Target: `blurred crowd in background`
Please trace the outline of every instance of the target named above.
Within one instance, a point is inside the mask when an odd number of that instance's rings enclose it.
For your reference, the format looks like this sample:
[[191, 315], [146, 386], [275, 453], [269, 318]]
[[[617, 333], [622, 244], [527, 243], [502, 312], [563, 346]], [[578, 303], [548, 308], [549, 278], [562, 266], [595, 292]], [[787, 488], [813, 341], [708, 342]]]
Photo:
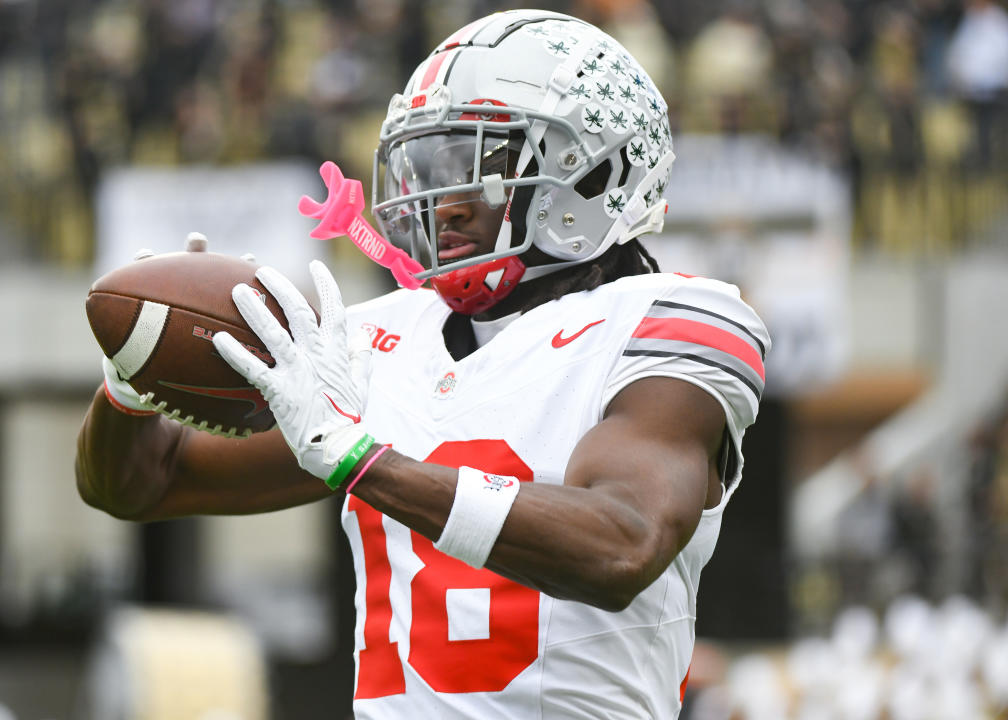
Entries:
[[[0, 0], [0, 261], [87, 270], [96, 255], [95, 200], [106, 172], [121, 166], [228, 166], [295, 158], [314, 166], [329, 158], [369, 186], [373, 149], [389, 98], [437, 42], [468, 20], [516, 5], [480, 0]], [[978, 246], [1001, 247], [1008, 208], [1008, 10], [1002, 0], [541, 0], [534, 5], [588, 19], [619, 39], [650, 73], [668, 101], [673, 134], [764, 135], [839, 172], [847, 181], [852, 203], [851, 246], [855, 254], [885, 256], [906, 264], [951, 257]], [[821, 634], [768, 654], [754, 653], [733, 661], [701, 643], [688, 707], [690, 720], [876, 720], [1008, 718], [1008, 438], [1008, 400], [972, 428], [967, 450], [956, 461], [966, 484], [966, 565], [955, 583], [948, 582], [934, 466], [913, 467], [894, 495], [868, 471], [856, 498], [839, 519], [835, 565], [828, 574], [804, 569], [788, 593], [806, 629]], [[911, 631], [927, 626], [932, 645], [911, 642]], [[831, 610], [855, 607], [848, 614], [815, 616], [817, 608]]]
[[[464, 21], [509, 6], [492, 0], [328, 0], [81, 0], [8, 0], [0, 3], [0, 212], [5, 237], [17, 238], [2, 253], [68, 265], [87, 263], [93, 254], [92, 197], [105, 169], [121, 164], [237, 163], [280, 157], [335, 159], [361, 177], [368, 177], [376, 131], [389, 97], [436, 42]], [[970, 238], [983, 237], [982, 228], [1008, 202], [1008, 16], [998, 0], [680, 0], [543, 0], [541, 7], [576, 14], [605, 28], [640, 58], [668, 99], [674, 132], [767, 133], [846, 172], [856, 204], [854, 241], [859, 248], [914, 255], [953, 251]]]
[[719, 681], [694, 683], [683, 720], [951, 720], [1002, 720], [1008, 716], [1008, 623], [998, 624], [966, 597], [954, 596], [935, 606], [914, 595], [897, 597], [881, 616], [862, 606], [852, 606], [839, 613], [826, 633], [801, 638], [788, 646], [770, 651], [743, 652], [727, 664], [707, 647], [698, 651]]

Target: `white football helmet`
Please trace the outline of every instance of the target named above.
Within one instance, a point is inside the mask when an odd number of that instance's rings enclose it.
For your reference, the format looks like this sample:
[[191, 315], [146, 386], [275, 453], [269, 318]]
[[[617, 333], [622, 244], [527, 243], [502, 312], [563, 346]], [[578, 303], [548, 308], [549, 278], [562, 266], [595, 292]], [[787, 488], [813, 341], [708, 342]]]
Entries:
[[[666, 205], [663, 195], [674, 158], [666, 104], [649, 76], [620, 44], [594, 26], [570, 16], [545, 11], [515, 10], [497, 13], [471, 23], [444, 40], [416, 70], [402, 93], [392, 97], [374, 160], [373, 213], [386, 236], [428, 268], [416, 277], [430, 279], [449, 305], [464, 313], [482, 312], [511, 291], [517, 283], [596, 258], [613, 245], [661, 229]], [[507, 206], [493, 252], [438, 262], [437, 229], [433, 209], [458, 198], [478, 196], [490, 207]], [[526, 268], [517, 256], [534, 246], [558, 262]]]

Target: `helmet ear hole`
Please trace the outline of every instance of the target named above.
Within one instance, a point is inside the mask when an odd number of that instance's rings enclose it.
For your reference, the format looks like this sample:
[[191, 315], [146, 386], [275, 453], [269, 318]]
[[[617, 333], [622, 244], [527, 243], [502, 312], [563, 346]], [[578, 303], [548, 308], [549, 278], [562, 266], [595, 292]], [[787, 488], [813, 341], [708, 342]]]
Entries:
[[627, 155], [626, 145], [620, 148], [620, 154], [622, 166], [621, 174], [616, 187], [623, 187], [626, 183], [632, 166]]
[[608, 183], [612, 173], [612, 162], [607, 158], [592, 169], [574, 185], [574, 190], [585, 199], [588, 200], [599, 196], [607, 189]]

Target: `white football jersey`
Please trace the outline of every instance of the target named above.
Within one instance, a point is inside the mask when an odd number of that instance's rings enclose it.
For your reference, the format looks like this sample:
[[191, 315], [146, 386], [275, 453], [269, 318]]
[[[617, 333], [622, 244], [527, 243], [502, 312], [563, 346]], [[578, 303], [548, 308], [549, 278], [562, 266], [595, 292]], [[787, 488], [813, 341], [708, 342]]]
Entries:
[[607, 404], [624, 386], [644, 376], [663, 375], [692, 382], [714, 396], [724, 409], [734, 457], [726, 458], [725, 492], [719, 506], [704, 511], [693, 537], [664, 573], [622, 612], [607, 612], [577, 602], [554, 599], [483, 569], [477, 570], [434, 549], [430, 541], [350, 495], [344, 505], [343, 522], [355, 559], [357, 594], [355, 715], [360, 719], [443, 718], [541, 718], [676, 719], [693, 649], [697, 590], [701, 570], [711, 556], [719, 533], [722, 513], [740, 478], [742, 433], [754, 421], [764, 381], [763, 359], [770, 342], [763, 324], [730, 284], [669, 274], [651, 274], [626, 278], [538, 306], [517, 318], [471, 355], [455, 362], [443, 344], [442, 327], [450, 311], [432, 291], [398, 291], [348, 309], [348, 327], [364, 326], [373, 337], [373, 371], [365, 417], [372, 435], [410, 457], [452, 466], [466, 465], [528, 482], [562, 484], [569, 457], [580, 438], [602, 419]]

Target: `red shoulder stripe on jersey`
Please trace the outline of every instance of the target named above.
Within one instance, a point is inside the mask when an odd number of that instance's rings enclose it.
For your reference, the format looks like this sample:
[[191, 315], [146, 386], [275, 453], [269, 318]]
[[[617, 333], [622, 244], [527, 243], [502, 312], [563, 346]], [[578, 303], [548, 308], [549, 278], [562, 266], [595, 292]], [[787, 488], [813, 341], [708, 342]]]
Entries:
[[653, 308], [666, 308], [674, 310], [679, 310], [706, 315], [715, 318], [738, 328], [742, 333], [748, 337], [759, 347], [761, 358], [765, 357], [766, 352], [764, 343], [743, 324], [726, 316], [701, 307], [675, 302], [664, 300], [656, 300], [653, 304]]
[[765, 381], [764, 365], [760, 353], [744, 340], [728, 331], [704, 323], [678, 318], [661, 318], [645, 317], [633, 333], [633, 338], [662, 339], [682, 341], [707, 346], [727, 353], [737, 358], [753, 369], [761, 379]]
[[680, 690], [679, 695], [680, 703], [682, 703], [685, 696], [685, 692], [688, 682], [691, 668], [691, 664], [687, 669], [686, 673], [680, 685]]

